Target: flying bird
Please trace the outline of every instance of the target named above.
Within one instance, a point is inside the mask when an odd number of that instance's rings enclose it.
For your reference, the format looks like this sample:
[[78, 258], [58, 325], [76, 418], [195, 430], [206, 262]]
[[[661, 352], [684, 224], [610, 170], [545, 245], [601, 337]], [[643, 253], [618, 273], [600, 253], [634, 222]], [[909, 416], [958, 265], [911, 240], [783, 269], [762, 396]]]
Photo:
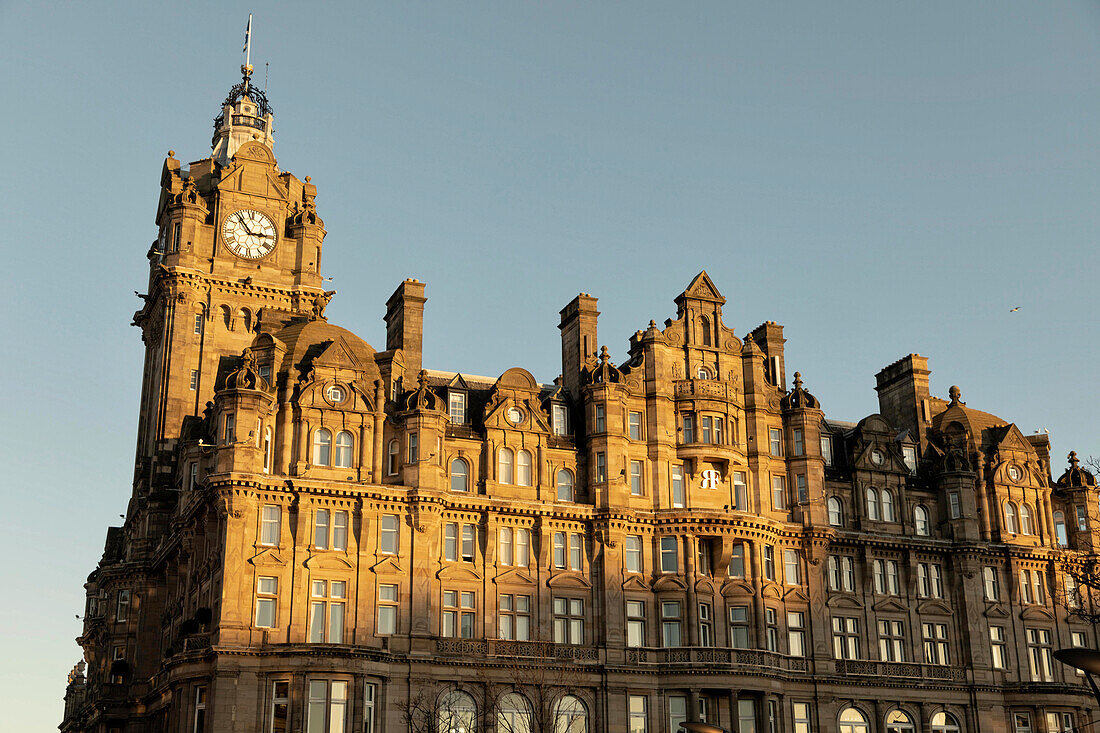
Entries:
[[1008, 312], [1016, 312], [1020, 310], [1020, 307], [1018, 306], [1013, 308]]

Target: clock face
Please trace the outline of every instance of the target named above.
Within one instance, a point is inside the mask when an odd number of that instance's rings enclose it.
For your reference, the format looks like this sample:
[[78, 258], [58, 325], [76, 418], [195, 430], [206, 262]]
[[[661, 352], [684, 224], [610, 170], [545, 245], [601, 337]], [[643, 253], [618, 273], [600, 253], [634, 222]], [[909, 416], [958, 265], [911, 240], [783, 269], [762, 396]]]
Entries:
[[236, 256], [246, 259], [260, 259], [271, 253], [275, 247], [277, 240], [276, 228], [270, 218], [264, 214], [255, 210], [243, 209], [230, 214], [223, 222], [223, 240], [227, 248]]

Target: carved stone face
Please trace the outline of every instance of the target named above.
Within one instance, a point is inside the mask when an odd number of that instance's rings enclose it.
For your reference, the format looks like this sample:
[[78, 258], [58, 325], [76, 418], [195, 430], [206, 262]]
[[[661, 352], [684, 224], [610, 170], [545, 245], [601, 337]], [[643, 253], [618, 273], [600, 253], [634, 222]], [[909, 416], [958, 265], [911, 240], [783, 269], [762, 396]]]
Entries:
[[225, 245], [234, 255], [246, 259], [259, 259], [271, 253], [275, 247], [277, 240], [277, 233], [273, 222], [264, 214], [255, 210], [243, 209], [230, 214], [224, 221], [222, 234]]

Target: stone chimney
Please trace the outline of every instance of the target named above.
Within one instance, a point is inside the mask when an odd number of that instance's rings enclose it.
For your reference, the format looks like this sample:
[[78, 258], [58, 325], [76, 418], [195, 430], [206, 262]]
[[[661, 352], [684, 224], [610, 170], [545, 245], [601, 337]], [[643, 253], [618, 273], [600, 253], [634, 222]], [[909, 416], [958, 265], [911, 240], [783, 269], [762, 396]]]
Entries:
[[910, 431], [911, 435], [920, 441], [922, 452], [926, 444], [925, 437], [926, 429], [931, 423], [928, 359], [918, 354], [911, 354], [881, 369], [876, 377], [880, 414], [893, 426]]
[[785, 390], [785, 372], [783, 327], [774, 321], [766, 321], [751, 332], [752, 338], [765, 354], [765, 372], [768, 382]]
[[403, 353], [405, 368], [405, 373], [414, 376], [421, 372], [422, 362], [423, 318], [425, 298], [425, 284], [415, 279], [406, 279], [394, 292], [386, 303], [387, 310], [385, 318], [387, 333], [386, 350], [400, 349]]
[[590, 361], [594, 359], [598, 346], [597, 335], [597, 321], [599, 313], [596, 308], [597, 299], [586, 293], [581, 293], [560, 311], [560, 324], [562, 351], [562, 371], [563, 385], [575, 399], [579, 395], [581, 383], [580, 373], [582, 368]]

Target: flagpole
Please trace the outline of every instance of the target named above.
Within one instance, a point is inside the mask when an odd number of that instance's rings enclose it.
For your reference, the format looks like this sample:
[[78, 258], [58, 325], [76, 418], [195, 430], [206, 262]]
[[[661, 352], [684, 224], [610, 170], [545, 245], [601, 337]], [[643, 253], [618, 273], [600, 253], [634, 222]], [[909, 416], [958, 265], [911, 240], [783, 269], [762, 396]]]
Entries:
[[252, 14], [250, 13], [248, 18], [248, 22], [246, 32], [245, 48], [246, 58], [246, 66], [250, 66], [250, 41], [252, 21]]

